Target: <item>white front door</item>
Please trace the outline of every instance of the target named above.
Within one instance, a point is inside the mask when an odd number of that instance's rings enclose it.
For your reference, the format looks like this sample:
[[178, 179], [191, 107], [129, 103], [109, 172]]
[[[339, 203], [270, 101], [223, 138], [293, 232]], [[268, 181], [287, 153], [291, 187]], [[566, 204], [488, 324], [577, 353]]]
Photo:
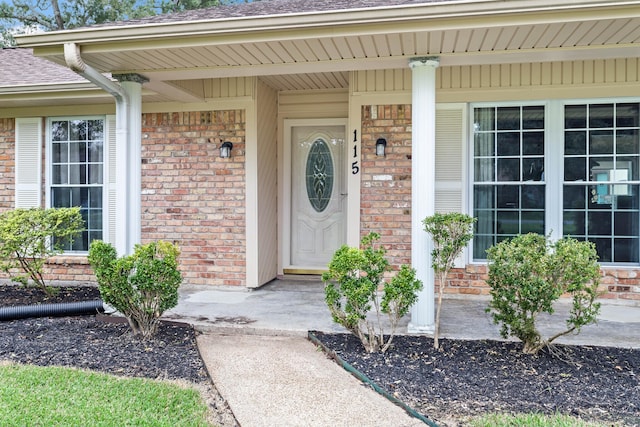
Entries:
[[290, 222], [290, 253], [289, 268], [301, 270], [325, 270], [334, 252], [346, 241], [346, 225], [345, 221], [346, 199], [345, 164], [345, 124], [333, 124], [325, 119], [312, 124], [303, 124], [287, 126], [291, 164], [290, 183], [291, 201]]

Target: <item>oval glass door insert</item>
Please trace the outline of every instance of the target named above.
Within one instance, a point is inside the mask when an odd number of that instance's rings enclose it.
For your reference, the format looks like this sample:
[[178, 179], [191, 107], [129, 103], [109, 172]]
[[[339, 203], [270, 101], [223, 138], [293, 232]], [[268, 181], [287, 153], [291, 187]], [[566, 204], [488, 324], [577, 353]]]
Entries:
[[309, 151], [306, 164], [306, 187], [309, 200], [313, 208], [318, 212], [324, 211], [327, 207], [331, 199], [331, 194], [333, 190], [334, 172], [334, 167], [330, 149], [325, 141], [321, 139], [317, 139], [313, 143]]

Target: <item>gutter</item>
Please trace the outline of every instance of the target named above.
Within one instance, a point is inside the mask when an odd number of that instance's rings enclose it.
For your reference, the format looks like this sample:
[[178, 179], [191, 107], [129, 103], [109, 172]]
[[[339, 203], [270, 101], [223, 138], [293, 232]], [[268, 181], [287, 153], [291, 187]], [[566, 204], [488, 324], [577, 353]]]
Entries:
[[[129, 122], [131, 103], [127, 91], [118, 83], [111, 80], [84, 62], [81, 56], [80, 47], [75, 43], [64, 43], [64, 56], [66, 64], [70, 69], [113, 96], [116, 104], [116, 123], [115, 127], [116, 153], [116, 163], [128, 174], [130, 170], [129, 165], [131, 161], [126, 153], [129, 146], [129, 131], [131, 127]], [[119, 194], [116, 204], [116, 224], [121, 224], [115, 228], [116, 240], [115, 244], [117, 252], [121, 254], [129, 254], [132, 246], [127, 227], [122, 225], [127, 224], [127, 216], [131, 190], [128, 185], [121, 185], [118, 189]], [[120, 176], [116, 179], [129, 182], [128, 176]]]

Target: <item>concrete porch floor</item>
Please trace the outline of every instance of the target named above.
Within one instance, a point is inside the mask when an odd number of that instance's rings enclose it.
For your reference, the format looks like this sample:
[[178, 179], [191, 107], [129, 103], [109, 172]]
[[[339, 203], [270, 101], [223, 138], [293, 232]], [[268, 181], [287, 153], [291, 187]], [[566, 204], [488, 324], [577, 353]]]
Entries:
[[[199, 286], [181, 286], [178, 306], [166, 313], [165, 319], [178, 319], [192, 324], [200, 331], [207, 332], [264, 335], [305, 336], [310, 329], [326, 332], [345, 332], [344, 328], [334, 323], [324, 300], [323, 284], [319, 280], [299, 279], [273, 280], [255, 291], [244, 288]], [[622, 305], [603, 299], [598, 324], [583, 327], [581, 334], [562, 337], [556, 342], [571, 344], [596, 345], [640, 348], [640, 306]], [[440, 332], [441, 337], [464, 339], [500, 339], [498, 325], [493, 324], [490, 315], [484, 311], [489, 301], [488, 297], [445, 295], [442, 308]], [[566, 317], [561, 314], [569, 309], [569, 300], [563, 300], [556, 306], [556, 314], [550, 316], [546, 315], [540, 317], [540, 329], [543, 334], [559, 331], [563, 327]], [[406, 333], [410, 316], [405, 316], [397, 333]]]

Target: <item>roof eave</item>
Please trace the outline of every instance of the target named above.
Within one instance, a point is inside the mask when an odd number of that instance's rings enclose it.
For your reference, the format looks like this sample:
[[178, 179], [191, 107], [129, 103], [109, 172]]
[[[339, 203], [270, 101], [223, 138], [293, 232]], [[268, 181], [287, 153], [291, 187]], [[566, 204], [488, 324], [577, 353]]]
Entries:
[[183, 37], [245, 33], [249, 34], [267, 31], [321, 28], [326, 27], [336, 30], [341, 27], [357, 25], [383, 23], [408, 23], [416, 21], [432, 21], [448, 18], [470, 18], [484, 16], [501, 16], [519, 14], [587, 10], [585, 11], [606, 10], [613, 15], [620, 9], [620, 16], [628, 17], [630, 6], [634, 6], [640, 16], [640, 8], [637, 0], [629, 1], [609, 1], [595, 0], [564, 2], [553, 0], [514, 0], [510, 1], [482, 0], [454, 0], [454, 1], [357, 9], [278, 15], [225, 18], [207, 20], [93, 27], [46, 33], [15, 36], [19, 47], [41, 47], [58, 45], [71, 41], [81, 44], [85, 44], [124, 41], [137, 41]]

